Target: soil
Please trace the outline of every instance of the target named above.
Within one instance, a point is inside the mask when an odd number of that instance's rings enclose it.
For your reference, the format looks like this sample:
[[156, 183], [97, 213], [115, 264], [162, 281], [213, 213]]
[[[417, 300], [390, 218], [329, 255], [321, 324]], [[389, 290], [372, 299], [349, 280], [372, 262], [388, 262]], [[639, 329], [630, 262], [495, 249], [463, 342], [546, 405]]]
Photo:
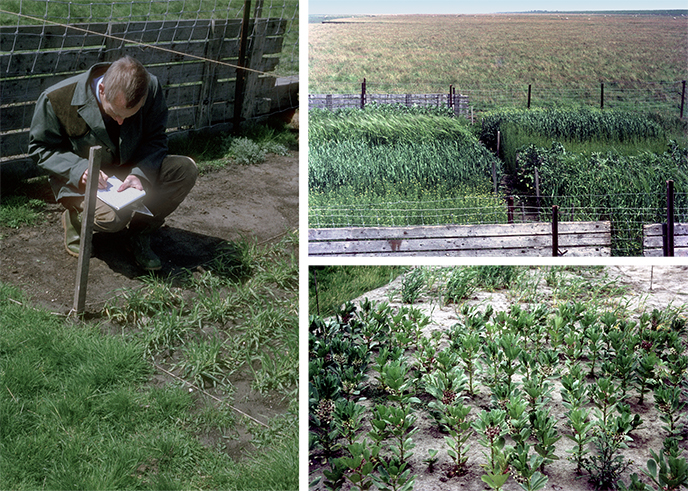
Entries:
[[[474, 434], [469, 441], [471, 447], [468, 454], [467, 472], [461, 476], [452, 475], [454, 466], [447, 455], [444, 435], [425, 413], [418, 410], [416, 426], [420, 430], [413, 437], [413, 455], [409, 460], [411, 471], [416, 477], [413, 489], [417, 491], [441, 491], [449, 489], [484, 490], [489, 488], [479, 477], [484, 473], [480, 465], [486, 461]], [[671, 266], [606, 266], [609, 278], [629, 287], [629, 293], [620, 304], [650, 312], [655, 308], [688, 306], [688, 265]], [[661, 428], [664, 424], [659, 418], [654, 406], [652, 394], [646, 394], [644, 406], [637, 404], [637, 394], [632, 391], [630, 399], [631, 413], [640, 415], [643, 421], [642, 426], [632, 432], [633, 440], [622, 454], [633, 462], [623, 475], [624, 481], [628, 484], [630, 474], [637, 473], [644, 482], [650, 484], [649, 479], [641, 473], [650, 457], [650, 449], [658, 452], [662, 447], [665, 432]], [[563, 437], [556, 443], [556, 455], [561, 459], [545, 466], [545, 474], [550, 478], [544, 490], [573, 491], [587, 491], [595, 489], [588, 482], [585, 471], [580, 477], [575, 474], [575, 463], [569, 462], [566, 451], [575, 445], [568, 438]], [[422, 332], [429, 337], [433, 331], [448, 329], [459, 321], [454, 305], [439, 307], [436, 299], [422, 298], [412, 305], [433, 320]], [[388, 302], [393, 308], [401, 306], [397, 292], [401, 288], [402, 275], [390, 284], [365, 294], [352, 302], [357, 305], [365, 298], [375, 302]], [[504, 292], [490, 292], [479, 292], [466, 303], [480, 307], [491, 304], [496, 312], [510, 309], [509, 300]], [[566, 430], [561, 421], [565, 420], [560, 391], [561, 384], [555, 381], [552, 410], [558, 421], [557, 429], [561, 433]], [[489, 409], [490, 403], [489, 389], [482, 386], [479, 395], [470, 402], [479, 408]], [[322, 473], [322, 460], [318, 457], [311, 459], [309, 482]], [[423, 461], [428, 455], [428, 449], [439, 449], [439, 459], [432, 470]], [[511, 477], [502, 489], [508, 491], [521, 489]], [[543, 282], [537, 291], [545, 292], [549, 289]], [[685, 437], [682, 444], [684, 450], [688, 450]], [[475, 406], [469, 417], [475, 418]], [[314, 489], [324, 489], [322, 482]], [[351, 489], [348, 482], [343, 489]], [[371, 405], [371, 401], [366, 401], [362, 404]]]
[[[248, 166], [233, 166], [200, 176], [187, 198], [167, 219], [163, 227], [152, 237], [152, 247], [164, 263], [158, 275], [165, 276], [185, 268], [193, 269], [212, 259], [218, 246], [227, 241], [254, 239], [259, 243], [277, 239], [287, 231], [298, 228], [298, 152], [292, 152], [287, 156], [269, 155], [264, 163]], [[77, 259], [67, 254], [64, 247], [61, 220], [63, 208], [54, 201], [47, 182], [41, 181], [41, 185], [30, 190], [32, 197], [39, 197], [49, 203], [40, 226], [0, 230], [2, 245], [0, 253], [0, 282], [11, 284], [21, 288], [33, 304], [61, 314], [66, 314], [73, 308]], [[97, 312], [119, 289], [139, 287], [146, 271], [137, 266], [126, 246], [125, 234], [97, 234], [93, 235], [93, 252], [89, 267], [86, 312]]]
[[[213, 259], [216, 250], [221, 244], [242, 239], [253, 240], [260, 244], [279, 239], [287, 232], [298, 228], [299, 219], [298, 178], [299, 163], [298, 152], [291, 152], [288, 156], [268, 155], [264, 163], [248, 166], [232, 166], [200, 176], [190, 194], [152, 239], [152, 246], [163, 262], [163, 269], [156, 274], [167, 276], [185, 268], [194, 269]], [[38, 184], [27, 187], [32, 198], [40, 198], [49, 203], [44, 214], [44, 222], [37, 226], [16, 229], [0, 228], [0, 282], [17, 286], [25, 293], [29, 303], [49, 310], [61, 316], [68, 315], [74, 304], [77, 259], [67, 254], [64, 247], [61, 220], [63, 208], [54, 201], [46, 180], [39, 180]], [[143, 285], [142, 280], [148, 273], [137, 266], [127, 248], [124, 234], [93, 234], [93, 254], [90, 261], [86, 303], [86, 317], [93, 316], [121, 289], [134, 289]], [[235, 390], [231, 402], [234, 407], [263, 422], [286, 410], [287, 401], [262, 396], [251, 389], [251, 379], [240, 375], [238, 380], [232, 380]], [[233, 457], [241, 456], [251, 449], [249, 433], [240, 424], [232, 435], [199, 435], [200, 439], [213, 448], [219, 441], [226, 443], [226, 451]], [[171, 377], [158, 370], [151, 383], [155, 385], [177, 382]], [[206, 402], [216, 404], [209, 397]]]

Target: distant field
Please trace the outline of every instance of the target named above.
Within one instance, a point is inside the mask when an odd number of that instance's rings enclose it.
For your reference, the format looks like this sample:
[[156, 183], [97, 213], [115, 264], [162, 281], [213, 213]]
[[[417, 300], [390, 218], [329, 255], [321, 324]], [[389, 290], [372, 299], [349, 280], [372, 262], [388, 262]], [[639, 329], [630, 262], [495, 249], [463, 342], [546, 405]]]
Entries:
[[566, 88], [588, 85], [594, 88], [602, 82], [621, 81], [629, 84], [651, 82], [673, 82], [688, 79], [688, 15], [552, 14], [488, 14], [482, 15], [459, 15], [375, 16], [338, 19], [332, 23], [309, 24], [309, 93], [357, 93], [363, 78], [367, 78], [370, 92], [444, 92], [452, 83], [459, 91], [463, 88], [529, 84]]

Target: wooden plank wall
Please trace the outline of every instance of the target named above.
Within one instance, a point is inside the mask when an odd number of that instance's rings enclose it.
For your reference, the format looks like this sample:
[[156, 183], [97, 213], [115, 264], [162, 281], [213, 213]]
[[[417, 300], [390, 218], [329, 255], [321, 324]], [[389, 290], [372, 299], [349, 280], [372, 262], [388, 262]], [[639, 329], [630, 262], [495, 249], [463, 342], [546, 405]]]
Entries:
[[[136, 44], [140, 43], [236, 65], [238, 61], [241, 19], [222, 20], [154, 21], [147, 22], [72, 24], [94, 33], [88, 33], [60, 26], [26, 26], [0, 27], [0, 161], [12, 160], [26, 154], [28, 146], [28, 133], [35, 103], [42, 91], [54, 84], [99, 62], [112, 61], [124, 55], [133, 56], [143, 63], [161, 81], [169, 109], [168, 131], [196, 129], [231, 120], [234, 114], [236, 68]], [[297, 106], [298, 84], [278, 87], [275, 77], [248, 71], [243, 118], [250, 118]], [[249, 68], [262, 72], [271, 72], [278, 64], [287, 22], [283, 19], [251, 19], [249, 27]], [[106, 34], [127, 39], [127, 42], [102, 36]]]
[[[423, 106], [434, 106], [439, 107], [448, 105], [448, 94], [370, 94], [366, 93], [364, 97], [364, 104], [374, 103], [383, 104], [398, 104], [410, 107], [414, 105]], [[315, 107], [331, 110], [341, 108], [361, 108], [361, 94], [309, 94], [309, 109]], [[470, 111], [468, 97], [463, 95], [454, 95], [454, 112], [458, 115], [468, 115]]]
[[[516, 224], [420, 226], [404, 227], [373, 227], [309, 229], [309, 256], [467, 256], [471, 257], [488, 256], [513, 257], [538, 256], [552, 256], [552, 227], [550, 223], [537, 222]], [[562, 222], [558, 224], [559, 252], [567, 257], [578, 256], [611, 256], [611, 225], [609, 221], [597, 222]]]
[[[644, 225], [643, 230], [643, 255], [647, 257], [660, 257], [664, 256], [664, 251], [663, 224], [654, 224]], [[688, 257], [688, 224], [684, 224], [674, 223], [674, 257]]]

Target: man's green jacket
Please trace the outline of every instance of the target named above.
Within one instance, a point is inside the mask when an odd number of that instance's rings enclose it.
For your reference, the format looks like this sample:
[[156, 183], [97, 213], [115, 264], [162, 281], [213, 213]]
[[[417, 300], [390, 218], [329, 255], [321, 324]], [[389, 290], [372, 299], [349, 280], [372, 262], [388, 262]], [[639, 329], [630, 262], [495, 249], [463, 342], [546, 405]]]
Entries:
[[133, 116], [124, 120], [120, 128], [119, 142], [112, 142], [102, 118], [96, 97], [90, 85], [92, 74], [103, 72], [110, 64], [97, 64], [85, 73], [67, 79], [47, 89], [38, 99], [32, 121], [30, 132], [29, 152], [40, 167], [48, 171], [52, 188], [56, 199], [83, 196], [78, 183], [88, 166], [89, 148], [100, 144], [103, 148], [101, 166], [105, 172], [119, 167], [126, 173], [140, 177], [144, 185], [156, 183], [160, 166], [167, 153], [167, 138], [165, 133], [168, 112], [160, 84], [152, 74], [147, 98], [141, 109]]

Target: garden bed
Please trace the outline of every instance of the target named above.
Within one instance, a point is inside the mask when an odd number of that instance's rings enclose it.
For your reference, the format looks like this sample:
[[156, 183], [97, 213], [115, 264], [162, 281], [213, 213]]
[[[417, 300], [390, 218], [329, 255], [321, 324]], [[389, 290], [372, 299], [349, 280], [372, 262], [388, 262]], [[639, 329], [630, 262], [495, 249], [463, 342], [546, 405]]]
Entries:
[[[312, 322], [310, 345], [310, 489], [355, 489], [351, 482], [382, 484], [382, 489], [411, 489], [427, 491], [455, 488], [480, 490], [490, 488], [483, 479], [490, 461], [495, 476], [504, 471], [509, 475], [502, 489], [522, 489], [514, 478], [531, 473], [535, 485], [540, 470], [547, 482], [531, 489], [588, 490], [624, 482], [628, 486], [634, 473], [642, 482], [656, 486], [645, 473], [652, 450], [658, 456], [670, 433], [681, 457], [685, 457], [685, 329], [687, 292], [684, 286], [687, 266], [661, 267], [618, 266], [583, 268], [501, 268], [512, 271], [508, 289], [497, 283], [481, 283], [480, 275], [500, 268], [417, 268], [384, 287], [368, 293], [344, 307], [339, 318]], [[587, 426], [581, 457], [576, 459], [570, 413], [574, 408], [585, 411]], [[606, 480], [600, 468], [594, 429], [605, 426], [612, 436], [604, 447], [611, 451], [605, 470], [619, 466]], [[449, 406], [470, 408], [463, 429], [453, 435], [445, 430], [450, 418]], [[645, 384], [642, 404], [639, 389], [649, 374], [642, 374], [638, 364], [653, 352], [658, 358], [652, 376], [661, 384]], [[380, 469], [400, 454], [409, 473], [396, 483]], [[466, 346], [468, 334], [476, 334], [474, 387], [471, 395]], [[357, 460], [345, 460], [360, 451], [349, 443], [364, 443], [371, 460], [377, 467], [359, 467]], [[678, 387], [678, 396], [673, 404], [661, 405], [656, 387]], [[461, 451], [462, 466], [448, 453], [450, 442], [456, 450], [457, 434], [466, 436]], [[514, 428], [523, 430], [522, 464], [514, 458], [519, 438]], [[399, 440], [393, 439], [395, 410], [405, 430]], [[615, 404], [603, 402], [604, 379], [608, 379]], [[449, 302], [452, 281], [455, 287], [463, 282], [464, 291]], [[349, 367], [364, 366], [360, 374], [338, 370], [338, 364]], [[337, 373], [341, 384], [326, 382], [327, 373]], [[545, 387], [545, 394], [529, 399], [536, 386]], [[519, 422], [516, 408], [519, 398], [525, 405]], [[511, 366], [511, 395], [504, 395], [508, 377]], [[435, 463], [429, 466], [429, 450], [437, 450]], [[491, 451], [487, 434], [493, 433], [496, 452]], [[596, 349], [590, 349], [596, 332], [600, 337]], [[576, 403], [576, 387], [585, 389]], [[599, 477], [597, 486], [590, 481], [591, 473]], [[505, 455], [505, 465], [499, 466], [500, 454]], [[489, 431], [491, 417], [499, 420]], [[577, 473], [577, 459], [582, 462], [581, 473]], [[597, 359], [591, 376], [593, 354]], [[386, 349], [387, 361], [379, 356]]]

